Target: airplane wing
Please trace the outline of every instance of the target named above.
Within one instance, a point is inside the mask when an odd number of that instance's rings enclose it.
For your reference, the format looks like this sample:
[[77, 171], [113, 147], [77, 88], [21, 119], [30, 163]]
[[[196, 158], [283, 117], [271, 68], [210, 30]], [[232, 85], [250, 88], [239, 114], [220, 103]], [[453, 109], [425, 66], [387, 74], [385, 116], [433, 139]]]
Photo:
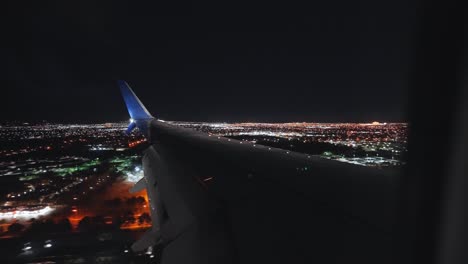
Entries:
[[137, 251], [156, 244], [163, 245], [162, 263], [315, 263], [390, 263], [393, 214], [396, 191], [394, 173], [378, 169], [343, 163], [294, 152], [211, 135], [175, 126], [152, 117], [125, 81], [119, 83], [132, 120], [128, 130], [138, 127], [152, 145], [145, 151], [143, 158], [144, 180], [135, 185], [134, 190], [146, 188], [150, 202], [153, 228], [132, 248]]

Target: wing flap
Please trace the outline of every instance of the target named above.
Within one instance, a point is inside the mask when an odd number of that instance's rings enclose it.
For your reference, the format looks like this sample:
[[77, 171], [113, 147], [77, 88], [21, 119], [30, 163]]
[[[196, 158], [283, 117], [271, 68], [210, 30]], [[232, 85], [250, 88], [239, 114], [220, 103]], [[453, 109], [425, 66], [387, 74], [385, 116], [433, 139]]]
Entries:
[[146, 188], [146, 182], [145, 178], [143, 178], [139, 180], [129, 191], [131, 194], [142, 191], [143, 190]]
[[131, 246], [131, 249], [135, 252], [137, 252], [145, 250], [150, 247], [156, 245], [160, 239], [160, 233], [159, 231], [155, 231], [152, 229], [146, 232], [142, 237]]

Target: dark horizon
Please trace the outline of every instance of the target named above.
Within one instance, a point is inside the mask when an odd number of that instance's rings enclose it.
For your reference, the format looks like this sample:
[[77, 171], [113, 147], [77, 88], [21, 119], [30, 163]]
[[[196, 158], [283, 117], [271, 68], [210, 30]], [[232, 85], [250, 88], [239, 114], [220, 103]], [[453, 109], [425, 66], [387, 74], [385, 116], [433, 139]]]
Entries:
[[366, 0], [355, 3], [340, 1], [284, 5], [284, 3], [242, 4], [215, 3], [204, 5], [188, 2], [184, 4], [129, 4], [124, 1], [113, 1], [45, 4], [40, 2], [14, 7], [8, 18], [9, 26], [5, 33], [5, 46], [6, 82], [3, 88], [5, 101], [0, 105], [1, 120], [46, 120], [81, 123], [124, 120], [128, 117], [116, 83], [120, 79], [126, 80], [153, 114], [162, 119], [192, 121], [198, 120], [236, 122], [373, 122], [401, 122], [406, 120], [408, 78], [413, 56], [413, 40], [417, 21], [415, 3], [401, 0], [389, 4]]

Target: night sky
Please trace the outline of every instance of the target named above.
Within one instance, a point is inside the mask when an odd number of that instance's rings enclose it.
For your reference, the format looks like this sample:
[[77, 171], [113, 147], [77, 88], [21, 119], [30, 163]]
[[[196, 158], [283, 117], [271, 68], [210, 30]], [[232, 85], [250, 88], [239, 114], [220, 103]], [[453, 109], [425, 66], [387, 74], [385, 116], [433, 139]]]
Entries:
[[417, 9], [413, 2], [405, 0], [383, 1], [304, 1], [300, 4], [288, 1], [259, 3], [232, 1], [218, 1], [207, 4], [172, 1], [151, 1], [151, 4], [114, 1], [57, 1], [53, 4], [40, 1], [9, 7], [5, 29], [2, 34], [2, 59], [6, 81], [2, 86], [1, 122], [9, 120], [68, 122], [101, 122], [126, 120], [128, 117], [116, 83], [120, 78], [127, 81], [154, 116], [167, 120], [204, 121], [257, 121], [269, 122], [302, 121], [333, 122], [406, 121], [405, 109], [408, 75], [411, 64]]

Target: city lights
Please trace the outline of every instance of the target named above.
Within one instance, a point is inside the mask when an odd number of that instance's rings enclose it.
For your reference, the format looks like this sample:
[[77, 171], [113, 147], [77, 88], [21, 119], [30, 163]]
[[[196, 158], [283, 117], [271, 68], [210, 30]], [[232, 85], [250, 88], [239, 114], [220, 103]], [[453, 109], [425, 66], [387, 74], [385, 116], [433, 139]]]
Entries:
[[24, 218], [30, 219], [35, 217], [46, 216], [51, 213], [54, 209], [48, 206], [44, 206], [46, 207], [39, 209], [35, 209], [29, 210], [25, 208], [23, 209], [16, 208], [15, 210], [11, 211], [4, 212], [4, 211], [0, 212], [0, 219]]
[[[80, 204], [89, 196], [98, 193], [119, 179], [125, 184], [138, 182], [143, 176], [143, 170], [141, 166], [141, 156], [136, 154], [148, 143], [139, 133], [124, 134], [127, 123], [116, 123], [77, 125], [52, 124], [5, 126], [0, 127], [0, 140], [6, 143], [0, 147], [0, 154], [6, 158], [0, 162], [0, 179], [18, 178], [19, 184], [3, 196], [0, 218], [9, 221], [27, 220], [50, 215], [55, 210], [60, 212], [59, 208], [68, 208], [67, 212], [74, 219], [83, 216], [87, 209]], [[364, 166], [385, 167], [401, 166], [405, 162], [401, 159], [406, 152], [407, 132], [407, 124], [375, 122], [368, 123], [227, 123], [181, 122], [164, 121], [170, 124], [193, 129], [206, 133], [213, 140], [220, 140], [232, 145], [237, 140], [236, 146], [246, 147], [273, 152], [280, 149], [285, 158], [295, 157], [298, 153], [308, 159], [322, 158]], [[128, 224], [120, 228], [139, 228], [146, 225]], [[205, 177], [202, 182], [212, 182], [214, 177]], [[52, 243], [45, 243], [44, 248], [52, 247]], [[141, 210], [148, 210], [146, 204], [141, 206]], [[310, 171], [303, 168], [299, 171]]]

